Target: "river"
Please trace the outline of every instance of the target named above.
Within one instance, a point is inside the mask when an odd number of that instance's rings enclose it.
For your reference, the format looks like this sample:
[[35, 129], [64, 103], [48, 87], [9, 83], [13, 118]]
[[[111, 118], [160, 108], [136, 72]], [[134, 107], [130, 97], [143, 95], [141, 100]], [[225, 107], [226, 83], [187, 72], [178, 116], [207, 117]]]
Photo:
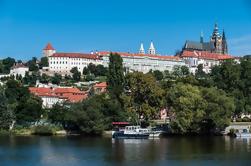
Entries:
[[92, 165], [96, 166], [105, 165], [117, 166], [118, 165], [133, 165], [137, 166], [156, 165], [170, 165], [174, 166], [179, 165], [193, 166], [196, 165], [201, 166], [224, 165], [228, 166], [233, 165], [235, 166], [240, 165], [251, 165], [251, 139], [235, 139], [227, 137], [173, 137], [150, 140], [114, 140], [107, 138], [94, 138], [72, 137], [50, 137], [28, 136], [23, 137], [17, 136], [6, 137], [0, 136], [0, 166], [73, 166]]

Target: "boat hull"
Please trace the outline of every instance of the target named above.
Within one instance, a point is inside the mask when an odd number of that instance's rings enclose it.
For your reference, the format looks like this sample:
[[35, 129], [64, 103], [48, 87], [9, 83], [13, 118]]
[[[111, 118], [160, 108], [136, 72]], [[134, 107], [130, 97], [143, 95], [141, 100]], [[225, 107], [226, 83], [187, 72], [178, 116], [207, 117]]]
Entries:
[[122, 132], [114, 132], [112, 136], [112, 138], [119, 139], [148, 139], [149, 138], [149, 134], [125, 134]]

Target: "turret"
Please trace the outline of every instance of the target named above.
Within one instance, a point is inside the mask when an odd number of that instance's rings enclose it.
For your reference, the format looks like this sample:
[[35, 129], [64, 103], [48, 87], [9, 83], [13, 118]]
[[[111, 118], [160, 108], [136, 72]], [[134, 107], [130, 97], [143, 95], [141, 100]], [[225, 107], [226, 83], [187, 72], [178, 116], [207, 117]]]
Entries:
[[141, 43], [139, 51], [139, 54], [145, 54], [145, 52], [144, 48], [143, 43]]
[[55, 52], [56, 54], [56, 51], [49, 42], [43, 50], [43, 55], [44, 57], [48, 57], [54, 54]]
[[151, 42], [148, 52], [148, 54], [155, 55], [156, 53], [156, 51], [154, 47], [153, 42]]

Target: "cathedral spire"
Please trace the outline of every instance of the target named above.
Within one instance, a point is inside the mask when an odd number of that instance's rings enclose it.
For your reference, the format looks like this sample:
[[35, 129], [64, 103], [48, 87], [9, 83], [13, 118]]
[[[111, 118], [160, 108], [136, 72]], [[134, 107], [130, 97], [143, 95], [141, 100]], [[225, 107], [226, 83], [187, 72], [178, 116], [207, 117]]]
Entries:
[[225, 40], [226, 40], [225, 31], [223, 28], [222, 39]]
[[200, 38], [200, 43], [203, 43], [204, 41], [204, 36], [203, 31], [201, 31]]
[[155, 55], [156, 54], [156, 50], [155, 49], [152, 41], [151, 40], [150, 46], [148, 52], [150, 54]]
[[218, 25], [219, 24], [215, 23], [214, 29], [212, 37], [219, 37], [219, 30]]
[[139, 54], [145, 54], [145, 52], [144, 48], [143, 43], [141, 43], [139, 51]]

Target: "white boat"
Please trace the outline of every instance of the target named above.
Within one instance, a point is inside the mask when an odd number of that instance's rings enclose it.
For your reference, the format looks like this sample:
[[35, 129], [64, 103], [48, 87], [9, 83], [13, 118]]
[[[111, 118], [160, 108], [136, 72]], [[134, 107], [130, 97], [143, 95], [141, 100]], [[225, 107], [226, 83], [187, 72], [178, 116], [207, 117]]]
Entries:
[[142, 128], [139, 126], [126, 126], [124, 130], [113, 131], [112, 136], [112, 138], [118, 138], [118, 139], [122, 138], [131, 139], [129, 138], [136, 139], [148, 139], [150, 134], [150, 130], [148, 129]]
[[236, 135], [236, 137], [241, 138], [251, 138], [251, 134], [249, 130], [250, 129], [244, 129], [240, 132], [235, 133]]

